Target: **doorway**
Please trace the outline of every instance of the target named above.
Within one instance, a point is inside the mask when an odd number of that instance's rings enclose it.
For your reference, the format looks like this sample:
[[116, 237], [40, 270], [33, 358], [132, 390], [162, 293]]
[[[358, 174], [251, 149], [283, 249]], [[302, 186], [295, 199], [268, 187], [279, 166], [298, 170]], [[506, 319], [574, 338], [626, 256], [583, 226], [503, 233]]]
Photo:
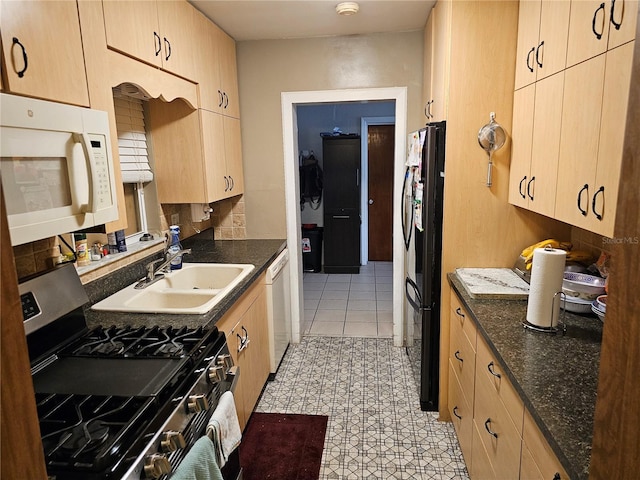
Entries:
[[[396, 123], [394, 149], [393, 185], [402, 185], [403, 169], [406, 147], [407, 87], [386, 88], [298, 92], [282, 92], [282, 109], [285, 179], [285, 194], [287, 221], [287, 238], [291, 256], [292, 337], [295, 343], [300, 342], [301, 336], [300, 324], [304, 314], [304, 307], [302, 295], [301, 230], [299, 195], [297, 120], [297, 105], [323, 103], [356, 102], [391, 100], [395, 102], [395, 115]], [[392, 294], [393, 336], [394, 345], [403, 346], [403, 303], [404, 254], [402, 245], [393, 244], [393, 290]], [[393, 236], [401, 239], [400, 200], [396, 194], [393, 200]]]

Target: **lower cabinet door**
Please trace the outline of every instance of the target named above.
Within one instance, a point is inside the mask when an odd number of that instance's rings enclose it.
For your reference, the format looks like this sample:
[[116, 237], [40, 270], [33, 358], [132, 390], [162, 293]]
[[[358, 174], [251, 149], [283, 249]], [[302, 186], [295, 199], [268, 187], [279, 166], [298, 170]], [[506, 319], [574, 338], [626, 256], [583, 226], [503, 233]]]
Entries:
[[343, 212], [339, 211], [335, 211], [331, 213], [325, 213], [324, 222], [324, 269], [325, 273], [359, 273], [360, 261], [360, 215], [356, 212], [350, 209]]
[[[472, 458], [472, 439], [473, 419], [472, 398], [469, 402], [463, 391], [450, 359], [449, 364], [449, 386], [448, 390], [450, 414], [466, 464], [470, 466]], [[473, 395], [473, 391], [468, 394]]]

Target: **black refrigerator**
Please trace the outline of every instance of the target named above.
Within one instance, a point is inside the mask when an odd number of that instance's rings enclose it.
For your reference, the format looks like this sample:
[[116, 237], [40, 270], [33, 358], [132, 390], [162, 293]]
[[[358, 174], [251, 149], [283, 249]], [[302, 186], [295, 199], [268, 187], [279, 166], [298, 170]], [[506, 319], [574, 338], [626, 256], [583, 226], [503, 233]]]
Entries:
[[422, 145], [421, 166], [407, 168], [410, 187], [410, 203], [414, 211], [414, 215], [409, 215], [411, 225], [405, 225], [405, 232], [413, 233], [413, 238], [405, 242], [410, 254], [414, 254], [415, 262], [410, 262], [405, 283], [405, 292], [409, 306], [409, 321], [413, 321], [413, 339], [407, 346], [407, 352], [412, 360], [414, 373], [419, 389], [420, 410], [429, 411], [438, 411], [439, 373], [442, 241], [445, 147], [446, 122], [435, 122], [427, 125], [424, 130], [424, 141]]

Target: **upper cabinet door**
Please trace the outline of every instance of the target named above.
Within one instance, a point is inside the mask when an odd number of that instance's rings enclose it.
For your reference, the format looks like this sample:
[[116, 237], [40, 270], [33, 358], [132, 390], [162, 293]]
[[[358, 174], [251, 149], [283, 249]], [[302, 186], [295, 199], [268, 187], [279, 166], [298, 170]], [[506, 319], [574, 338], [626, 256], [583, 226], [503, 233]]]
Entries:
[[537, 71], [536, 78], [539, 80], [559, 72], [565, 68], [566, 64], [566, 59], [571, 2], [568, 0], [544, 0], [541, 4], [540, 31], [538, 42], [536, 46], [535, 59]]
[[600, 0], [574, 0], [571, 5], [569, 37], [567, 56], [567, 67], [571, 66], [605, 52], [606, 50], [635, 39], [638, 4], [638, 0], [611, 0], [604, 2]]
[[518, 34], [516, 60], [515, 81], [515, 90], [535, 82], [536, 78], [536, 72], [535, 53], [538, 42], [540, 26], [541, 4], [540, 0], [524, 0], [519, 2], [519, 11]]
[[434, 16], [434, 42], [432, 72], [432, 86], [431, 91], [432, 99], [432, 103], [430, 111], [432, 115], [431, 121], [439, 121], [447, 119], [448, 111], [448, 97], [450, 70], [451, 21], [452, 11], [452, 2], [448, 1], [438, 1], [435, 6], [432, 12]]
[[423, 80], [422, 96], [424, 112], [427, 121], [430, 121], [430, 114], [429, 110], [431, 106], [432, 95], [431, 91], [432, 85], [432, 73], [433, 51], [434, 36], [433, 33], [433, 23], [434, 13], [432, 9], [427, 20], [424, 33], [424, 39]]
[[235, 40], [221, 30], [218, 30], [218, 48], [221, 89], [223, 95], [222, 113], [227, 116], [238, 118], [240, 117], [239, 98], [237, 78], [237, 70], [236, 49]]
[[191, 80], [195, 79], [197, 75], [198, 30], [194, 8], [187, 2], [182, 0], [160, 1], [137, 1], [103, 0], [103, 7], [108, 47]]
[[162, 42], [162, 61], [163, 69], [184, 77], [188, 79], [197, 79], [197, 51], [200, 47], [197, 42], [198, 34], [195, 9], [186, 1], [157, 1], [157, 11], [159, 32]]
[[109, 47], [156, 66], [162, 67], [162, 55], [163, 47], [158, 25], [158, 15], [155, 1], [137, 1], [103, 0], [103, 8], [107, 43]]
[[6, 79], [6, 83], [2, 87], [11, 92], [56, 101], [89, 107], [89, 100], [78, 14], [76, 2], [70, 1], [61, 2], [41, 1], [1, 1], [1, 9], [2, 27], [1, 31]]
[[569, 19], [571, 5], [570, 0], [522, 0], [520, 4], [519, 15], [515, 89], [517, 89], [554, 74], [565, 68]]

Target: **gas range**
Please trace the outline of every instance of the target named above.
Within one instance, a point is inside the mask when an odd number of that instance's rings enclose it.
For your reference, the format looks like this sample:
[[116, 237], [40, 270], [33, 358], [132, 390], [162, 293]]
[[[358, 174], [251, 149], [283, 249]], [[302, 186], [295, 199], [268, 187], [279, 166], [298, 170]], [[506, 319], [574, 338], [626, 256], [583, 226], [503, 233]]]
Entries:
[[[104, 326], [88, 329], [81, 308], [88, 300], [73, 266], [67, 266], [50, 272], [20, 285], [38, 414], [48, 475], [57, 480], [131, 479], [167, 479], [196, 441], [205, 434], [208, 421], [223, 392], [234, 388], [238, 372], [229, 353], [224, 334], [214, 328], [158, 327], [124, 327]], [[51, 305], [51, 285], [65, 284], [65, 307]], [[241, 475], [237, 455], [223, 469], [223, 478], [236, 480]]]

